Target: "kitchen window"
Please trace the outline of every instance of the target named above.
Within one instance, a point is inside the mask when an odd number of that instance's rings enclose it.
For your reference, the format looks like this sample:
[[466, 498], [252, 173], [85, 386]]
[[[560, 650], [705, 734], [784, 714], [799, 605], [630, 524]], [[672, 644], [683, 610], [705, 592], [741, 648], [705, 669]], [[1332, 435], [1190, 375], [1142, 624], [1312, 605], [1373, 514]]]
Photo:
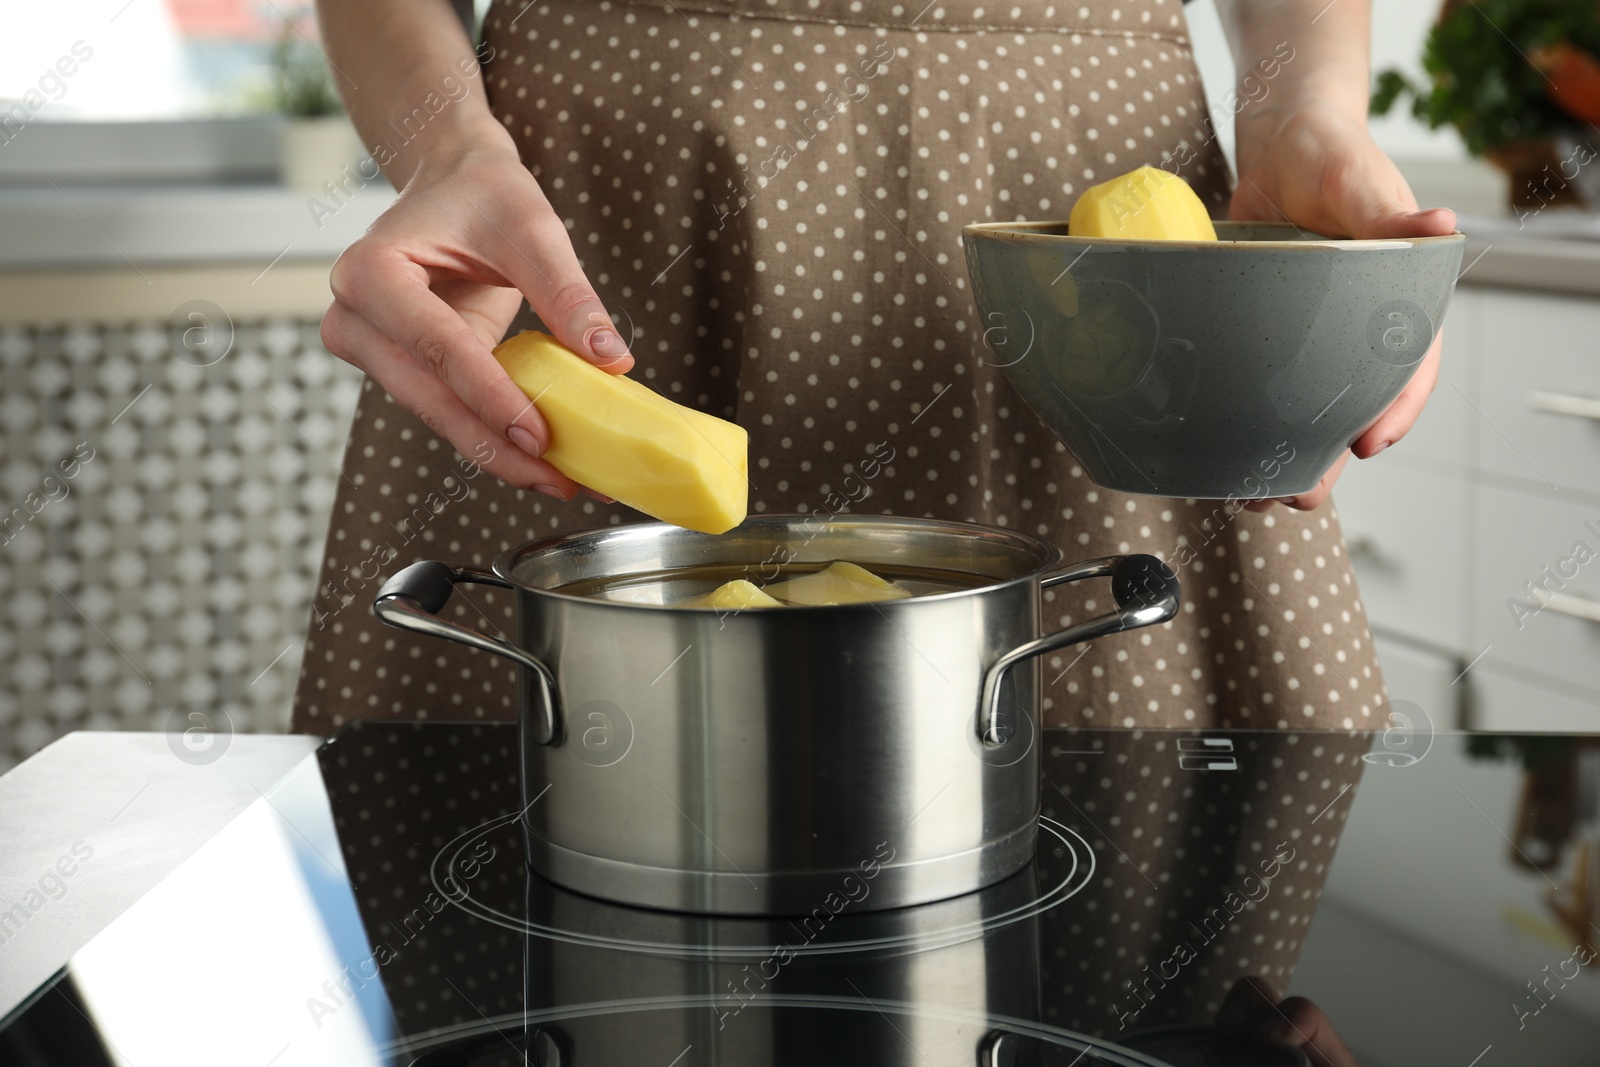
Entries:
[[[277, 128], [283, 123], [274, 98], [274, 56], [281, 52], [299, 61], [319, 61], [314, 11], [309, 4], [278, 0], [97, 0], [68, 6], [37, 4], [13, 6], [3, 18], [5, 32], [0, 33], [0, 186], [220, 183], [274, 183], [278, 175]], [[488, 1], [453, 0], [464, 19], [480, 16]]]

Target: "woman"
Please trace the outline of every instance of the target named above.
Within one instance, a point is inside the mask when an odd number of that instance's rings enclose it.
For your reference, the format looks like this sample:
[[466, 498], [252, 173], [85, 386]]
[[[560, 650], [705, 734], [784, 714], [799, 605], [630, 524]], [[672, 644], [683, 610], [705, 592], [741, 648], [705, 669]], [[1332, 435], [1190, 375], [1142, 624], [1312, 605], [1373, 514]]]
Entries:
[[[629, 371], [669, 397], [739, 421], [750, 433], [752, 511], [812, 511], [885, 443], [894, 453], [856, 509], [1006, 524], [1056, 541], [1071, 559], [1135, 550], [1184, 557], [1185, 609], [1173, 623], [1046, 663], [1048, 725], [1363, 727], [1382, 719], [1383, 685], [1327, 494], [1342, 462], [1311, 493], [1214, 521], [1214, 505], [1132, 496], [1096, 488], [985, 359], [959, 251], [959, 227], [971, 221], [1065, 218], [1082, 189], [1143, 164], [1165, 165], [1187, 179], [1217, 216], [1288, 220], [1320, 234], [1386, 238], [1450, 233], [1450, 211], [1424, 211], [1367, 133], [1367, 0], [1218, 0], [1241, 80], [1239, 96], [1207, 109], [1177, 0], [1016, 0], [958, 8], [871, 0], [516, 0], [491, 7], [478, 77], [470, 43], [443, 0], [395, 0], [377, 21], [349, 0], [322, 0], [320, 22], [348, 109], [401, 197], [336, 264], [323, 335], [329, 350], [366, 370], [294, 711], [296, 729], [329, 733], [348, 718], [511, 717], [513, 676], [497, 659], [380, 627], [368, 608], [380, 575], [423, 556], [484, 563], [511, 543], [639, 517], [577, 486], [538, 457], [549, 435], [537, 408], [500, 371], [489, 349], [535, 315], [559, 340], [611, 372]], [[1414, 421], [1437, 376], [1437, 343], [1404, 393], [1350, 451], [1367, 459], [1400, 438]], [[451, 608], [463, 621], [509, 629], [510, 601], [476, 589]], [[1214, 127], [1234, 115], [1240, 174], [1234, 195]], [[1094, 608], [1059, 596], [1046, 619], [1064, 622]]]

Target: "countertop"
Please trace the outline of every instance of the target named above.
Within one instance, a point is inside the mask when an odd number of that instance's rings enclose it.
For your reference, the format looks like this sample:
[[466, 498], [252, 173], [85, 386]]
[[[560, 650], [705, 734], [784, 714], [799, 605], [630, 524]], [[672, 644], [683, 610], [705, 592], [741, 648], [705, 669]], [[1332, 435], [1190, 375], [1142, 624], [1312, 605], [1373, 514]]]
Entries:
[[0, 188], [0, 270], [165, 267], [212, 263], [249, 263], [264, 269], [281, 261], [332, 261], [367, 228], [395, 197], [387, 183], [376, 181], [337, 196], [263, 184], [94, 186], [74, 185]]
[[228, 739], [222, 756], [206, 764], [179, 757], [171, 741], [182, 736], [159, 733], [77, 732], [53, 743], [0, 778], [0, 1018], [33, 993], [104, 927], [164, 878], [320, 744], [321, 738], [238, 734]]
[[[798, 933], [802, 919], [694, 916], [627, 907], [563, 890], [526, 871], [520, 822], [527, 811], [514, 723], [359, 723], [319, 748], [314, 738], [241, 738], [209, 769], [176, 760], [165, 735], [73, 735], [0, 780], [0, 884], [14, 899], [82, 839], [94, 850], [21, 935], [39, 939], [52, 911], [77, 934], [100, 925], [61, 977], [0, 1031], [0, 1061], [18, 1039], [53, 1046], [32, 1063], [203, 1065], [523, 1063], [519, 1043], [544, 1033], [578, 1062], [961, 1064], [998, 1030], [1070, 1051], [1052, 1062], [1124, 1063], [1070, 1054], [1083, 1033], [1122, 1044], [1168, 1020], [1209, 1018], [1205, 1003], [1285, 946], [1304, 943], [1290, 988], [1324, 1010], [1366, 1067], [1424, 1062], [1589, 1065], [1600, 1028], [1600, 992], [1581, 979], [1537, 1002], [1522, 985], [1572, 961], [1573, 943], [1543, 901], [1572, 878], [1564, 861], [1532, 873], [1510, 855], [1524, 773], [1510, 750], [1493, 760], [1469, 754], [1463, 734], [1410, 731], [1402, 752], [1381, 735], [1275, 731], [1044, 731], [1041, 847], [1028, 868], [979, 892], [913, 908], [872, 911], [858, 900], [821, 929]], [[115, 1049], [116, 1056], [60, 1056], [65, 1030]], [[25, 984], [11, 961], [16, 943], [0, 946], [7, 991]], [[1124, 796], [1120, 767], [1148, 771]]]
[[1539, 217], [1547, 226], [1519, 228], [1515, 218], [1463, 216], [1457, 223], [1467, 236], [1458, 284], [1480, 287], [1508, 288], [1600, 298], [1600, 235], [1570, 238], [1555, 236], [1548, 231], [1553, 226], [1568, 225], [1575, 231], [1594, 233], [1596, 215], [1552, 209]]

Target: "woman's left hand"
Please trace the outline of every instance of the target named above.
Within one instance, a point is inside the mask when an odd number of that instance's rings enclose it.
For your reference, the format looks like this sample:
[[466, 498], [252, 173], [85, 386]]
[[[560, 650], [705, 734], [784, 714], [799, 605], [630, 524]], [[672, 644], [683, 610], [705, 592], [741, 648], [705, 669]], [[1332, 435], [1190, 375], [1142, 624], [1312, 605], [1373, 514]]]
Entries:
[[[1230, 204], [1229, 217], [1235, 220], [1286, 221], [1324, 236], [1370, 239], [1439, 236], [1454, 232], [1456, 219], [1450, 209], [1418, 210], [1417, 201], [1395, 165], [1372, 140], [1363, 115], [1356, 119], [1333, 107], [1314, 103], [1290, 109], [1266, 100], [1259, 106], [1247, 105], [1236, 119], [1239, 180]], [[1393, 403], [1351, 446], [1350, 452], [1362, 460], [1373, 457], [1404, 436], [1413, 425], [1437, 381], [1443, 331], [1439, 332], [1414, 376]], [[1279, 501], [1295, 509], [1310, 510], [1325, 500], [1348, 459], [1347, 453], [1330, 469], [1312, 491]], [[1267, 500], [1246, 505], [1257, 511], [1269, 509], [1275, 501]]]

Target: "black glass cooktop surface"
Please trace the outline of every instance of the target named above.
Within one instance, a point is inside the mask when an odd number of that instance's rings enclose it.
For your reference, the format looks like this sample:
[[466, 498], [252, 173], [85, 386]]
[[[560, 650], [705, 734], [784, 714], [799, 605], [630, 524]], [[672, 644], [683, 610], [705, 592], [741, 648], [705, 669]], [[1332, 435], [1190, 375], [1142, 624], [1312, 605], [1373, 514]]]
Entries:
[[804, 916], [711, 917], [635, 908], [565, 891], [525, 867], [516, 729], [512, 725], [378, 724], [353, 726], [307, 759], [77, 953], [65, 971], [0, 1028], [0, 1063], [92, 1065], [493, 1064], [1078, 1064], [1399, 1065], [1594, 1064], [1600, 1044], [1600, 981], [1594, 973], [1600, 749], [1595, 739], [1392, 731], [1386, 733], [1099, 731], [1045, 732], [1039, 850], [1025, 870], [977, 893], [912, 908], [872, 910], [870, 876]]

